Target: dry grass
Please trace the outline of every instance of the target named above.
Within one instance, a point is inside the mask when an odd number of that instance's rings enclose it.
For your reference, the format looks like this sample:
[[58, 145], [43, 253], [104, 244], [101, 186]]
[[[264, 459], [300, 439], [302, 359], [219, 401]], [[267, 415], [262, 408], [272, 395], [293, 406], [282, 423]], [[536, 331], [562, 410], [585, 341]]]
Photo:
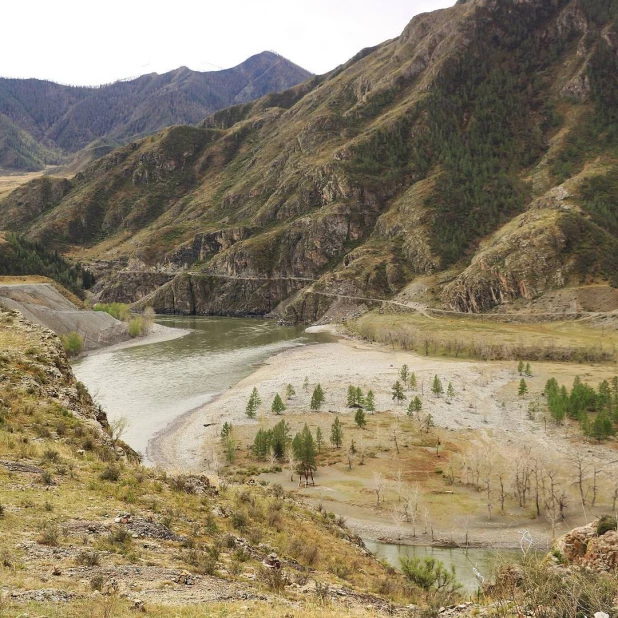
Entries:
[[573, 321], [523, 324], [496, 322], [463, 316], [454, 318], [437, 318], [414, 314], [399, 315], [370, 313], [348, 324], [348, 328], [354, 333], [366, 339], [428, 356], [446, 356], [460, 358], [479, 358], [483, 360], [510, 360], [596, 362], [608, 362], [615, 363], [618, 359], [618, 331], [592, 327], [581, 321]]
[[[229, 586], [230, 578], [257, 592], [268, 592], [267, 583], [253, 583], [245, 576], [259, 569], [261, 558], [246, 556], [239, 562], [236, 547], [224, 545], [228, 534], [243, 536], [255, 547], [264, 542], [285, 559], [292, 558], [309, 568], [317, 569], [311, 576], [324, 584], [353, 586], [375, 592], [388, 571], [352, 543], [341, 540], [350, 534], [341, 525], [265, 487], [244, 488], [232, 486], [203, 494], [189, 493], [163, 472], [132, 465], [120, 459], [101, 434], [47, 394], [46, 387], [62, 390], [65, 386], [40, 370], [53, 362], [45, 345], [36, 345], [36, 328], [29, 334], [15, 326], [0, 329], [3, 373], [10, 378], [0, 383], [0, 460], [16, 461], [33, 467], [31, 472], [10, 472], [0, 465], [0, 503], [3, 507], [0, 544], [0, 581], [8, 590], [28, 590], [41, 588], [40, 577], [47, 577], [55, 564], [60, 571], [47, 586], [88, 596], [91, 592], [87, 577], [71, 578], [66, 572], [96, 550], [100, 566], [80, 566], [84, 569], [110, 569], [134, 565], [151, 568], [215, 574], [214, 588]], [[103, 601], [81, 601], [66, 605], [14, 603], [0, 612], [1, 617], [30, 612], [52, 616], [130, 616], [129, 602], [109, 597]], [[130, 534], [118, 535], [114, 517], [121, 512], [131, 512], [134, 518], [166, 525], [183, 540], [135, 541]], [[147, 587], [160, 589], [151, 607], [147, 595], [148, 614], [158, 616], [204, 616], [199, 594], [193, 597], [197, 605], [179, 608], [179, 597], [165, 591], [167, 585], [160, 574]], [[231, 602], [208, 606], [208, 615], [236, 615], [246, 603]], [[399, 576], [393, 577], [399, 584], [388, 594], [392, 599], [409, 602], [415, 598]], [[320, 615], [372, 615], [361, 610], [337, 608]], [[256, 604], [255, 616], [273, 616], [271, 603]], [[343, 579], [337, 575], [337, 563], [354, 565], [354, 572]], [[129, 590], [131, 577], [120, 576], [122, 590]], [[309, 597], [304, 615], [316, 615]], [[284, 588], [282, 596], [296, 599], [293, 589]], [[112, 613], [103, 613], [107, 604], [115, 603]], [[100, 527], [96, 533], [88, 532], [88, 525]], [[107, 474], [112, 465], [118, 474]], [[168, 607], [154, 607], [159, 602]]]
[[0, 200], [1, 200], [14, 190], [20, 186], [43, 175], [45, 172], [43, 171], [27, 173], [17, 173], [10, 174], [5, 171], [0, 171]]

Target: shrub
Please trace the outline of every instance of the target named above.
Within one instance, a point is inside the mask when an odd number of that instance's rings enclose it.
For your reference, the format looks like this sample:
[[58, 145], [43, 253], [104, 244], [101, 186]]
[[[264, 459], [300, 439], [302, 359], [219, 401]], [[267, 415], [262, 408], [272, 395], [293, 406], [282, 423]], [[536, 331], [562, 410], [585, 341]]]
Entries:
[[83, 338], [76, 332], [70, 332], [69, 334], [61, 336], [61, 341], [64, 349], [68, 356], [77, 356], [82, 352], [83, 348]]
[[408, 557], [401, 557], [400, 562], [402, 571], [407, 579], [414, 583], [425, 590], [433, 590], [448, 592], [456, 592], [461, 586], [456, 580], [454, 565], [449, 572], [445, 567], [443, 563], [432, 558], [427, 557], [423, 559]]
[[600, 536], [604, 535], [606, 532], [610, 531], [617, 530], [617, 521], [615, 517], [611, 516], [604, 516], [599, 519], [597, 526], [597, 534]]
[[288, 575], [282, 570], [284, 569], [270, 568], [260, 566], [257, 571], [257, 579], [268, 587], [272, 592], [281, 592], [284, 590], [285, 586], [289, 584]]
[[92, 589], [100, 592], [102, 590], [104, 583], [104, 577], [102, 574], [98, 574], [93, 577], [90, 581], [90, 585]]
[[77, 555], [76, 560], [77, 564], [84, 566], [92, 567], [100, 565], [100, 557], [98, 553], [94, 551], [83, 550]]
[[101, 311], [107, 313], [118, 320], [123, 321], [127, 321], [131, 318], [131, 314], [129, 305], [122, 303], [98, 303], [93, 306], [94, 311]]
[[120, 470], [116, 466], [110, 465], [105, 468], [100, 475], [100, 479], [109, 481], [113, 482], [117, 482], [120, 477]]
[[135, 338], [143, 335], [145, 331], [146, 327], [145, 321], [142, 317], [138, 316], [133, 318], [129, 321], [128, 330], [130, 337]]
[[54, 524], [49, 522], [45, 522], [41, 527], [40, 536], [39, 534], [38, 542], [43, 545], [52, 546], [57, 546], [59, 541], [60, 533], [59, 528]]

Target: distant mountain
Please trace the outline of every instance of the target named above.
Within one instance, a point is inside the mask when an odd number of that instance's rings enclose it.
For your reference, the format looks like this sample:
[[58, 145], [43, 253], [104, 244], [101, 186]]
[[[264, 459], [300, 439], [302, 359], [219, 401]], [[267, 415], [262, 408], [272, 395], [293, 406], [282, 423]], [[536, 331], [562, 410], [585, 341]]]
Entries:
[[618, 0], [467, 0], [447, 9], [415, 17], [398, 38], [364, 51], [328, 75], [313, 78], [286, 91], [218, 111], [196, 126], [174, 127], [114, 151], [93, 163], [70, 182], [51, 179], [25, 184], [0, 202], [0, 228], [22, 232], [29, 239], [76, 253], [93, 264], [99, 279], [95, 291], [102, 299], [147, 302], [160, 312], [211, 314], [263, 314], [274, 311], [292, 320], [315, 320], [335, 305], [357, 299], [405, 298], [457, 311], [480, 312], [535, 307], [563, 289], [595, 286], [593, 295], [618, 285]]
[[[29, 170], [41, 169], [45, 164], [57, 164], [64, 154], [80, 151], [96, 140], [103, 139], [103, 143], [122, 143], [151, 134], [166, 127], [179, 124], [195, 124], [216, 111], [234, 104], [247, 102], [273, 92], [282, 91], [308, 79], [312, 74], [273, 52], [263, 52], [230, 69], [212, 72], [196, 72], [185, 67], [160, 75], [154, 73], [96, 88], [66, 86], [35, 79], [0, 79], [0, 167]], [[97, 151], [98, 143], [89, 149], [88, 157]]]

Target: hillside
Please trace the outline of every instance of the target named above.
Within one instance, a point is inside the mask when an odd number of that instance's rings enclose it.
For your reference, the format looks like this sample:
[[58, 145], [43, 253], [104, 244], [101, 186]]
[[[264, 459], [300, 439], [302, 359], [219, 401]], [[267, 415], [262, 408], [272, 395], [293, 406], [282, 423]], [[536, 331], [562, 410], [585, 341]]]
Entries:
[[90, 263], [101, 277], [95, 289], [103, 300], [146, 301], [160, 312], [237, 315], [275, 312], [291, 320], [311, 321], [325, 315], [334, 303], [366, 304], [366, 299], [400, 298], [457, 311], [485, 312], [497, 308], [523, 310], [562, 288], [618, 285], [618, 206], [615, 181], [618, 176], [618, 12], [616, 0], [524, 0], [468, 0], [447, 9], [415, 17], [398, 38], [362, 52], [339, 69], [278, 94], [219, 111], [196, 126], [175, 127], [110, 153], [76, 176], [62, 198], [41, 200], [36, 183], [24, 186], [0, 202], [0, 228], [24, 230], [27, 237], [61, 248]]
[[[284, 616], [292, 606], [311, 616], [374, 616], [389, 612], [394, 603], [423, 599], [423, 593], [369, 555], [343, 524], [325, 511], [305, 508], [276, 487], [213, 486], [206, 476], [175, 476], [139, 466], [132, 450], [118, 439], [118, 429], [108, 425], [104, 412], [94, 404], [84, 386], [75, 380], [58, 338], [50, 332], [25, 321], [19, 314], [0, 309], [0, 362], [3, 378], [0, 387], [0, 609], [4, 617], [44, 612], [65, 616], [126, 616], [138, 609], [157, 616], [197, 616], [224, 609], [229, 616], [250, 604], [254, 616]], [[273, 575], [261, 562], [271, 551], [277, 551], [284, 568]]]
[[0, 79], [0, 167], [35, 171], [47, 164], [58, 164], [63, 154], [73, 153], [88, 147], [87, 157], [104, 146], [104, 153], [112, 149], [109, 145], [118, 145], [176, 124], [194, 124], [215, 111], [236, 103], [244, 103], [269, 93], [286, 89], [308, 78], [310, 73], [272, 52], [263, 52], [230, 69], [211, 72], [196, 72], [185, 67], [160, 75], [155, 73], [95, 88], [66, 86], [36, 79]]

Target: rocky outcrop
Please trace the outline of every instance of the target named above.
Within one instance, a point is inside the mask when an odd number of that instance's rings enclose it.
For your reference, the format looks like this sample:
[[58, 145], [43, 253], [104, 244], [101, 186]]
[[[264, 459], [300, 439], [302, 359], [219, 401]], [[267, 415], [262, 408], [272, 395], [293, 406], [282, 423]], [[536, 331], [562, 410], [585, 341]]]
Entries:
[[98, 280], [91, 290], [98, 302], [110, 303], [117, 302], [131, 304], [139, 301], [148, 296], [173, 279], [175, 275], [163, 272], [135, 271], [116, 271], [112, 270], [110, 274]]
[[598, 571], [616, 571], [618, 567], [618, 530], [617, 532], [614, 518], [613, 523], [613, 530], [601, 525], [604, 520], [609, 520], [613, 518], [603, 518], [585, 526], [576, 528], [557, 540], [553, 548], [557, 554], [569, 564], [586, 567]]
[[180, 246], [167, 256], [167, 261], [179, 266], [189, 266], [199, 261], [203, 261], [222, 251], [226, 250], [236, 243], [249, 237], [251, 233], [252, 229], [248, 227], [239, 227], [222, 229], [214, 232], [197, 234], [192, 241]]
[[306, 282], [292, 279], [238, 278], [213, 275], [183, 274], [177, 276], [170, 282], [158, 289], [155, 293], [136, 304], [137, 308], [152, 306], [155, 312], [163, 314], [236, 316], [262, 316], [272, 311], [281, 301], [306, 285]]
[[568, 279], [568, 259], [563, 254], [566, 241], [558, 225], [560, 215], [557, 211], [531, 210], [500, 230], [480, 248], [469, 267], [444, 288], [442, 298], [451, 309], [464, 312], [482, 313], [520, 298], [532, 300], [546, 291], [563, 287]]

